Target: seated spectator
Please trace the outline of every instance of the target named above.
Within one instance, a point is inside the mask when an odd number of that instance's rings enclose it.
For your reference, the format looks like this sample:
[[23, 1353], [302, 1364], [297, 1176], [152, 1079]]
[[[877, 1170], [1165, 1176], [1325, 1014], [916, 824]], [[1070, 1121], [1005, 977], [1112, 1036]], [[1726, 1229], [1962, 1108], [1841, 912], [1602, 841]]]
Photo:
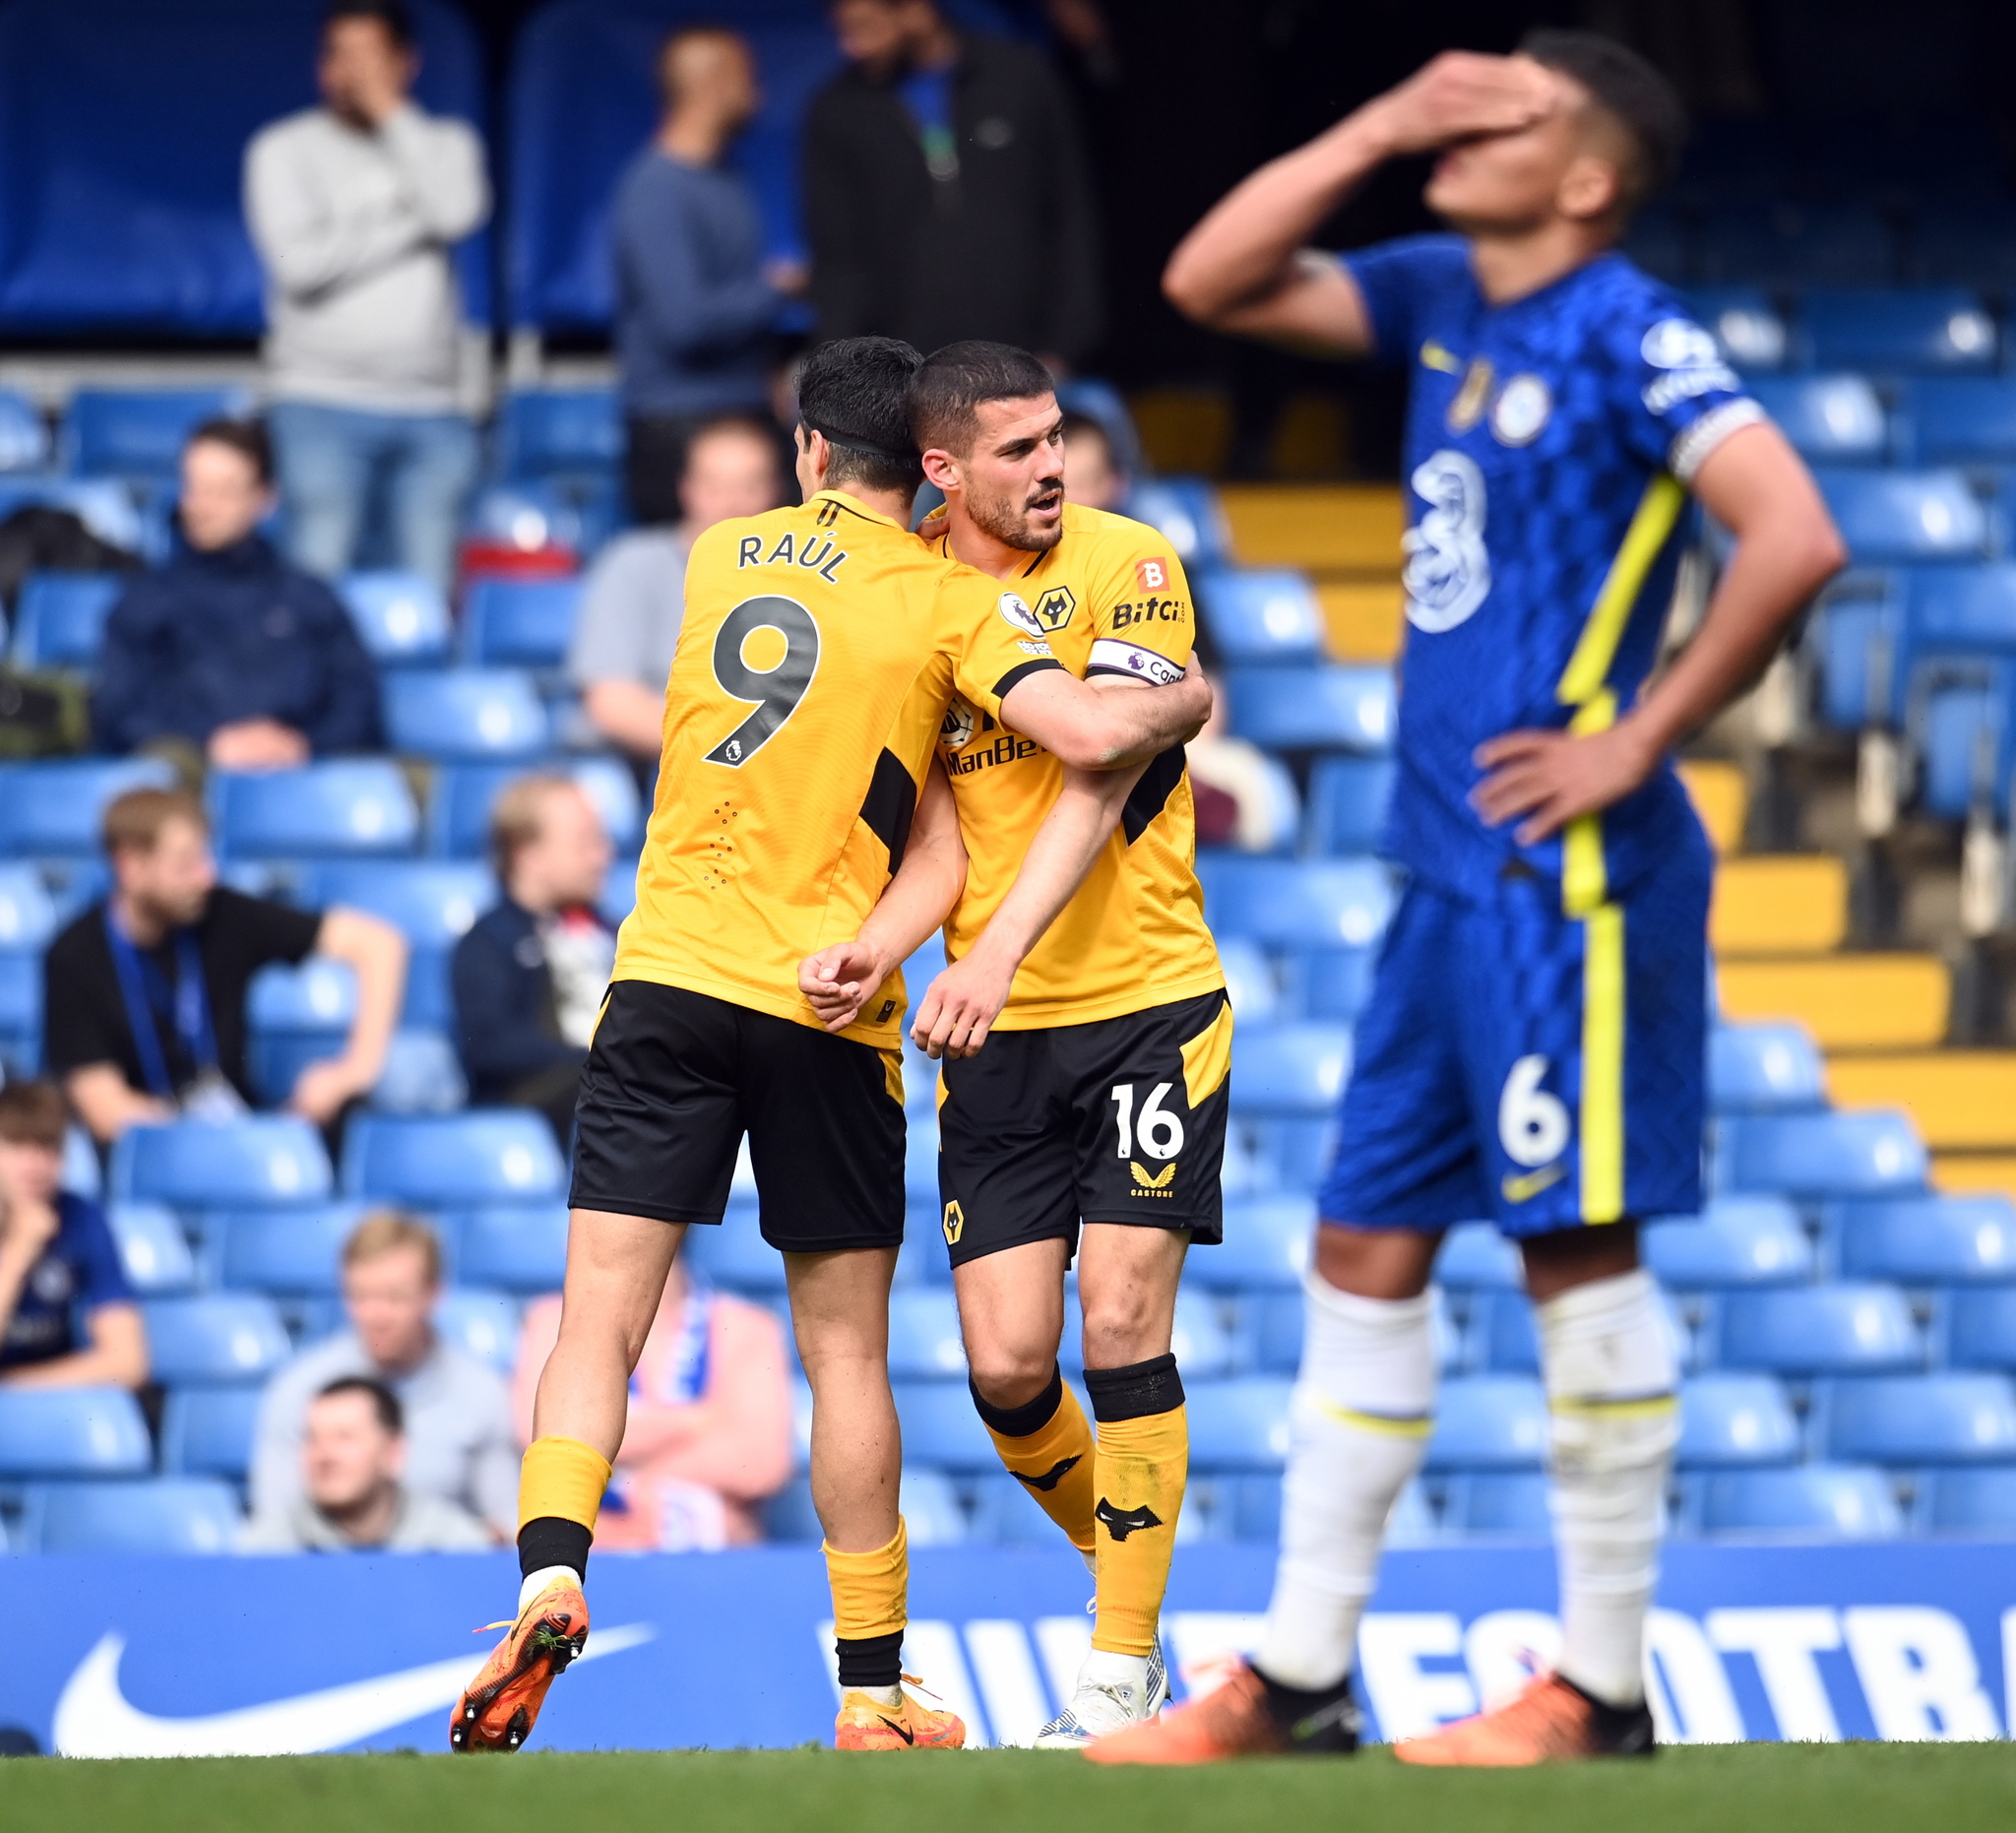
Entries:
[[596, 733], [641, 762], [655, 767], [660, 755], [666, 682], [683, 615], [685, 565], [694, 538], [723, 520], [765, 513], [784, 500], [777, 443], [770, 430], [755, 420], [737, 417], [711, 421], [692, 436], [676, 480], [677, 522], [621, 534], [602, 550], [587, 578], [569, 657], [568, 674], [581, 690], [583, 709]]
[[246, 1551], [485, 1551], [495, 1544], [491, 1533], [466, 1509], [442, 1496], [412, 1491], [402, 1483], [408, 1452], [401, 1402], [384, 1382], [361, 1376], [345, 1376], [323, 1385], [308, 1405], [301, 1443], [300, 1487], [285, 1513], [255, 1518], [239, 1543]]
[[614, 963], [616, 936], [597, 909], [613, 851], [596, 809], [571, 778], [530, 775], [507, 786], [492, 810], [490, 847], [503, 900], [474, 923], [457, 945], [451, 968], [458, 1046], [473, 1105], [536, 1107], [547, 1117], [564, 1152], [570, 1137], [579, 1077]]
[[266, 433], [257, 423], [218, 419], [198, 426], [182, 453], [177, 550], [165, 565], [136, 577], [111, 609], [92, 700], [93, 728], [98, 749], [119, 754], [150, 749], [225, 770], [254, 771], [297, 766], [316, 756], [371, 750], [382, 744], [377, 675], [343, 603], [326, 585], [286, 563], [259, 529], [274, 506], [272, 456]]
[[[693, 1285], [675, 1261], [631, 1382], [626, 1429], [595, 1532], [598, 1548], [639, 1550], [709, 1549], [762, 1539], [758, 1505], [788, 1482], [793, 1466], [792, 1408], [782, 1325], [773, 1314], [748, 1302]], [[538, 1380], [558, 1336], [562, 1298], [556, 1295], [534, 1303], [527, 1315], [514, 1381], [520, 1438], [530, 1442]]]
[[272, 1378], [260, 1408], [249, 1479], [255, 1525], [295, 1521], [303, 1489], [302, 1451], [311, 1403], [333, 1383], [353, 1379], [381, 1384], [396, 1395], [404, 1417], [403, 1482], [408, 1493], [450, 1503], [486, 1523], [499, 1543], [515, 1534], [519, 1457], [505, 1382], [493, 1368], [437, 1335], [430, 1318], [442, 1285], [439, 1243], [430, 1229], [401, 1214], [380, 1211], [361, 1220], [343, 1250], [342, 1291], [349, 1328], [304, 1350]]
[[1132, 483], [1117, 462], [1107, 430], [1092, 416], [1068, 411], [1063, 415], [1064, 459], [1064, 489], [1069, 500], [1091, 508], [1123, 513]]
[[297, 964], [313, 951], [350, 966], [357, 980], [357, 1014], [342, 1053], [304, 1067], [288, 1099], [288, 1108], [327, 1128], [378, 1080], [401, 1006], [408, 950], [401, 932], [378, 918], [354, 910], [304, 911], [220, 887], [202, 803], [185, 791], [139, 790], [110, 802], [102, 832], [114, 885], [109, 898], [94, 905], [57, 936], [44, 959], [44, 1052], [47, 1065], [95, 1140], [106, 1146], [133, 1124], [166, 1121], [179, 1112], [220, 1118], [256, 1104], [246, 1063], [246, 994], [253, 974], [270, 963]]
[[103, 1212], [95, 1203], [59, 1188], [67, 1111], [59, 1090], [47, 1082], [20, 1081], [0, 1086], [0, 1385], [27, 1387], [108, 1385], [137, 1389], [149, 1378], [146, 1332]]
[[1293, 781], [1284, 766], [1249, 741], [1231, 734], [1227, 717], [1224, 687], [1214, 678], [1212, 717], [1185, 751], [1193, 790], [1197, 839], [1202, 847], [1227, 847], [1252, 853], [1272, 853], [1293, 845], [1300, 824], [1299, 803]]

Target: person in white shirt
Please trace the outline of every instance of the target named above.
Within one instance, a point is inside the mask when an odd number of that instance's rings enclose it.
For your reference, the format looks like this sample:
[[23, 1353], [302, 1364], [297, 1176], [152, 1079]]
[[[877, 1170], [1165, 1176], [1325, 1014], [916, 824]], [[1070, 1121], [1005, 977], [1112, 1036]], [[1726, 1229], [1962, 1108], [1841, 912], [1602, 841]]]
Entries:
[[267, 393], [292, 558], [309, 571], [332, 579], [360, 563], [372, 502], [385, 504], [388, 563], [450, 585], [460, 515], [476, 471], [476, 431], [462, 402], [462, 304], [452, 263], [453, 245], [482, 226], [490, 207], [481, 141], [466, 122], [428, 117], [410, 98], [418, 64], [411, 20], [402, 0], [334, 0], [325, 19], [317, 77], [324, 104], [268, 125], [248, 146], [244, 169], [245, 215], [268, 279]]

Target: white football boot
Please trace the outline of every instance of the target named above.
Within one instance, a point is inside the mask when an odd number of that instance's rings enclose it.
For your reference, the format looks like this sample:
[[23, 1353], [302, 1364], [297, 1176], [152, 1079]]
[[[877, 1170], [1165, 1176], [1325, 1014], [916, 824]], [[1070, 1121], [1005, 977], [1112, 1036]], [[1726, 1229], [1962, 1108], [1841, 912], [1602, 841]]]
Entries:
[[1154, 1719], [1168, 1700], [1169, 1688], [1159, 1636], [1146, 1659], [1090, 1650], [1081, 1668], [1073, 1696], [1063, 1711], [1045, 1725], [1035, 1742], [1038, 1749], [1081, 1749], [1110, 1733]]

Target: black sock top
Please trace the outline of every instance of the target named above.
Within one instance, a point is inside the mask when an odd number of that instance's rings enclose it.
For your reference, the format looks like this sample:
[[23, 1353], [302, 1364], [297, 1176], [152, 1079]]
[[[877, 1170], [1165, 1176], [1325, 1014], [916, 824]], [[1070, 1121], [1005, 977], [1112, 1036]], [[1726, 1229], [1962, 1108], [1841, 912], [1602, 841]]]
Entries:
[[1085, 1370], [1085, 1383], [1098, 1422], [1117, 1422], [1171, 1412], [1184, 1405], [1185, 1395], [1173, 1354], [1167, 1354], [1117, 1368]]

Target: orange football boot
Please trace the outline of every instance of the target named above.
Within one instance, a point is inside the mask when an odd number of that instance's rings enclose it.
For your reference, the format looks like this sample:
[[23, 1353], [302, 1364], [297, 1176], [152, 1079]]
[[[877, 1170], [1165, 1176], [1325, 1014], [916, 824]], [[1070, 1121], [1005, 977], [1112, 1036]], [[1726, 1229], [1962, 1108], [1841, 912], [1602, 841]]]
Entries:
[[1654, 1723], [1647, 1705], [1619, 1709], [1596, 1700], [1557, 1674], [1536, 1676], [1506, 1702], [1420, 1738], [1401, 1739], [1392, 1752], [1403, 1763], [1436, 1766], [1525, 1766], [1612, 1755], [1649, 1756], [1655, 1751]]
[[522, 1613], [454, 1707], [449, 1732], [450, 1748], [458, 1753], [516, 1751], [530, 1735], [551, 1682], [582, 1651], [589, 1633], [589, 1613], [580, 1588], [561, 1578], [545, 1588]]
[[1285, 1722], [1270, 1705], [1266, 1684], [1250, 1664], [1240, 1661], [1223, 1686], [1185, 1704], [1165, 1709], [1159, 1718], [1108, 1734], [1085, 1747], [1084, 1757], [1094, 1763], [1160, 1765], [1196, 1765], [1247, 1755], [1299, 1754], [1351, 1754], [1358, 1742], [1358, 1715], [1347, 1686], [1334, 1699], [1294, 1721]]
[[[966, 1725], [954, 1712], [929, 1708], [906, 1691], [898, 1708], [884, 1707], [865, 1691], [851, 1688], [844, 1693], [835, 1728], [835, 1748], [841, 1750], [895, 1750], [931, 1748], [962, 1749], [966, 1738]], [[914, 1676], [906, 1675], [902, 1678], [917, 1685]]]

